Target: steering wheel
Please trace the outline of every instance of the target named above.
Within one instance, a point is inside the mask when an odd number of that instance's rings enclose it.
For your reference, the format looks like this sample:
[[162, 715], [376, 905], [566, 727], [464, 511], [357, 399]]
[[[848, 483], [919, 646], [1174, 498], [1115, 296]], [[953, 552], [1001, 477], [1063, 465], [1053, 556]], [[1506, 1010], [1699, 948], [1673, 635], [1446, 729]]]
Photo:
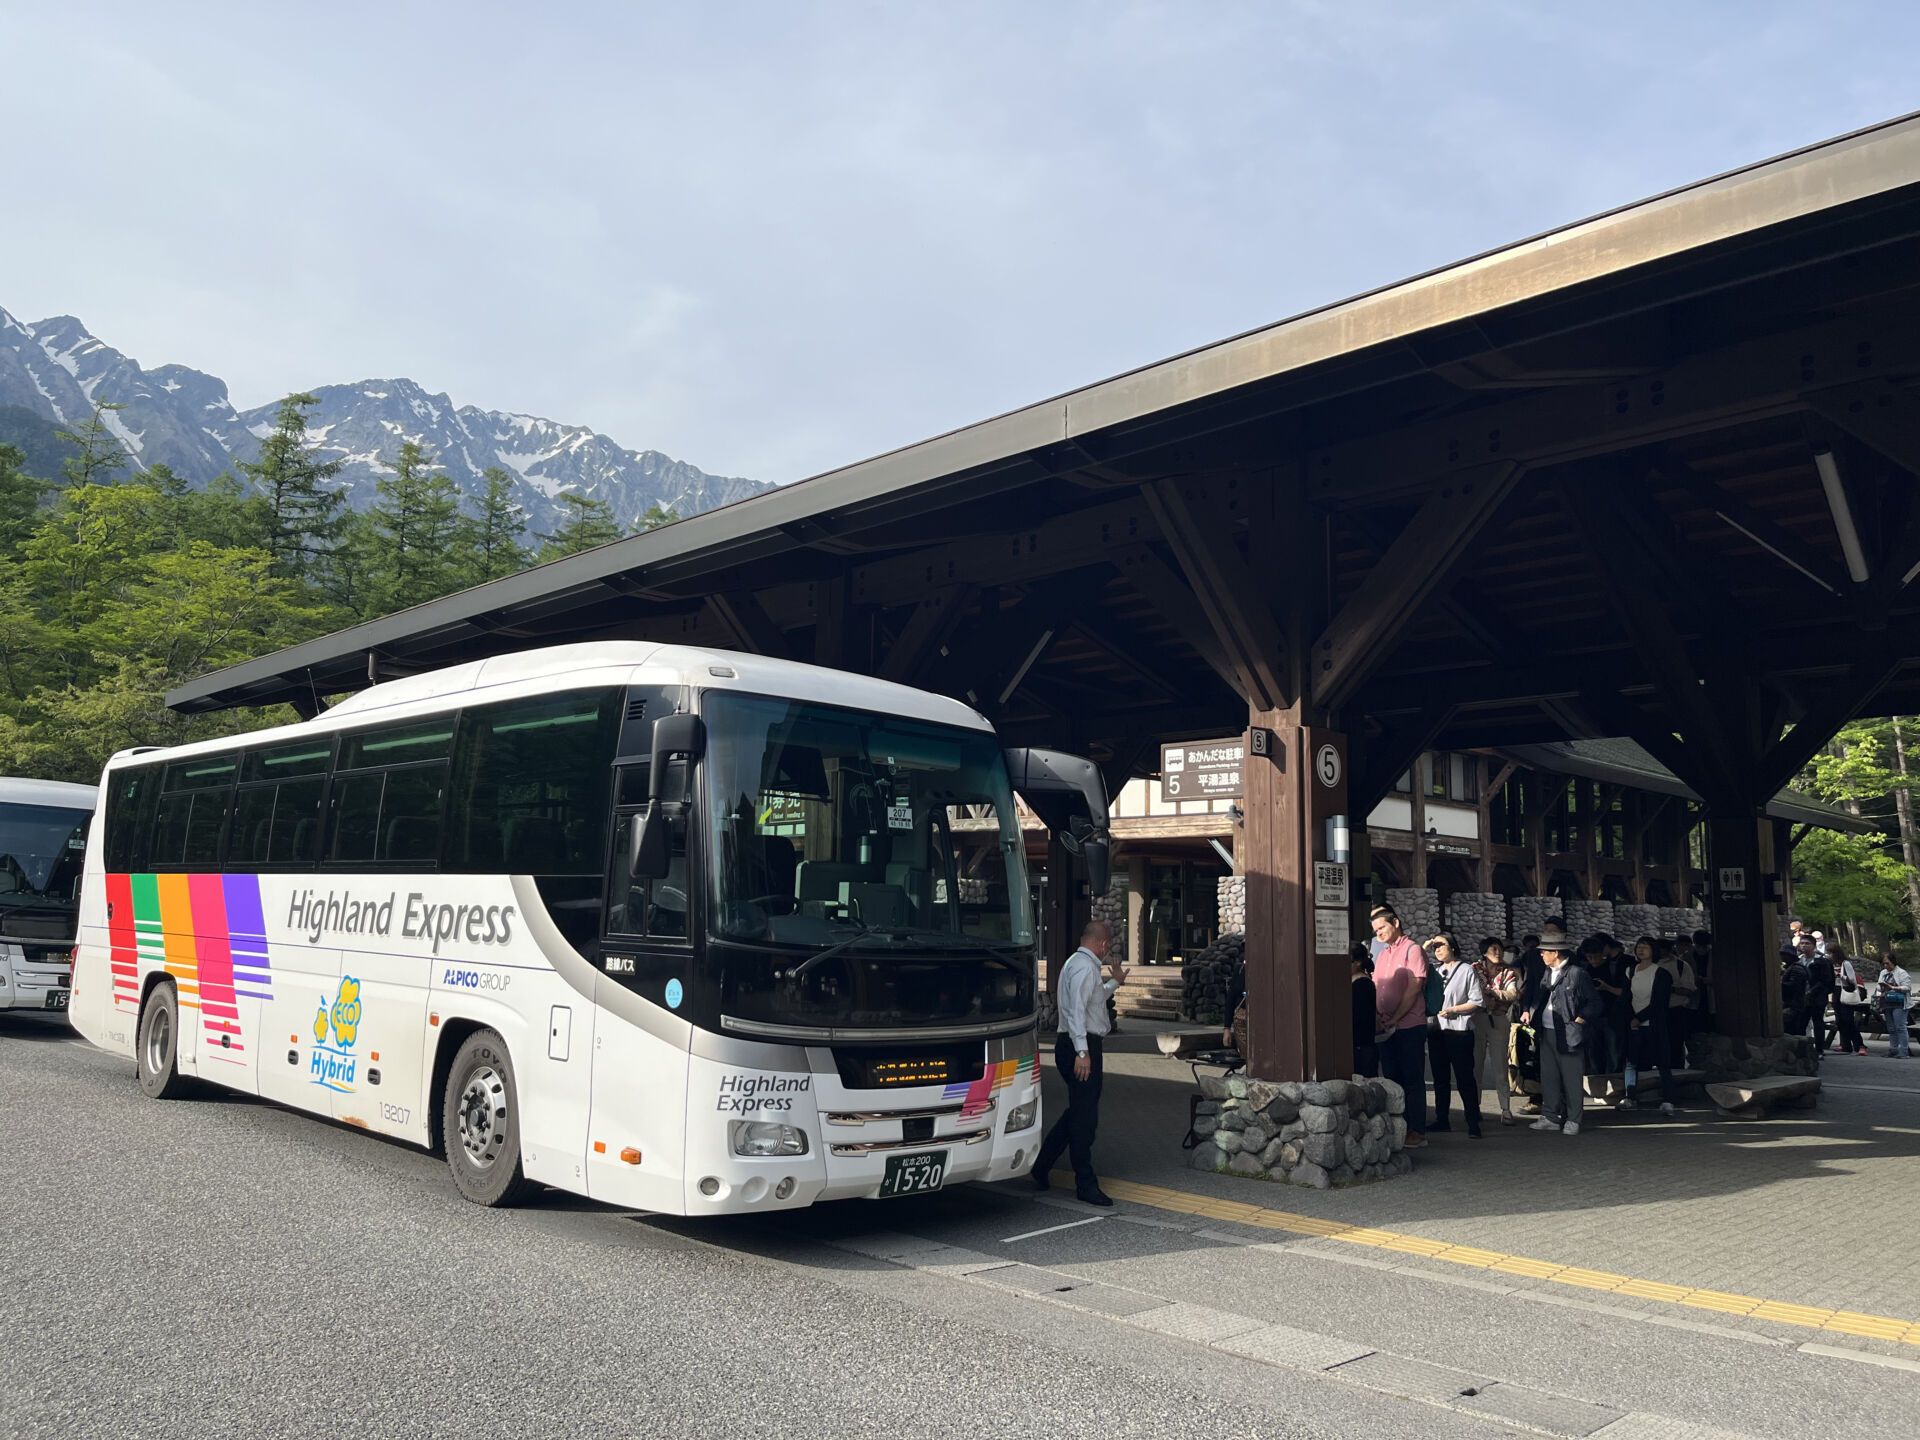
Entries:
[[772, 909], [774, 913], [785, 915], [793, 913], [799, 903], [793, 894], [782, 892], [752, 897], [741, 903], [746, 905]]

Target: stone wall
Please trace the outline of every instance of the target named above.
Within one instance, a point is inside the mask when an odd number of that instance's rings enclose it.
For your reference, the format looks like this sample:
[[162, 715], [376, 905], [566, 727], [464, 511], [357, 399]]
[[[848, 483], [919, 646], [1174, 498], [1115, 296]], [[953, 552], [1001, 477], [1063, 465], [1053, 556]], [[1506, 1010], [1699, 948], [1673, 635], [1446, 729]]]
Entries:
[[1204, 1024], [1223, 1024], [1227, 986], [1234, 971], [1244, 961], [1245, 935], [1235, 932], [1221, 935], [1215, 942], [1182, 964], [1181, 1018]]
[[1562, 902], [1558, 896], [1519, 896], [1510, 901], [1512, 939], [1518, 944], [1524, 935], [1541, 933], [1548, 918], [1559, 918], [1562, 913]]
[[1118, 877], [1106, 894], [1094, 898], [1091, 903], [1090, 919], [1104, 922], [1111, 928], [1113, 936], [1112, 954], [1118, 958], [1129, 954], [1127, 946], [1127, 890]]
[[1324, 1189], [1411, 1172], [1412, 1160], [1405, 1150], [1404, 1094], [1395, 1082], [1383, 1079], [1332, 1080], [1323, 1082], [1270, 1082], [1235, 1077], [1201, 1077], [1202, 1095], [1194, 1126], [1202, 1141], [1189, 1155], [1192, 1168]]
[[1614, 934], [1615, 908], [1613, 902], [1602, 900], [1570, 900], [1564, 904], [1565, 919], [1569, 937], [1576, 945], [1591, 935], [1601, 933]]
[[1405, 933], [1422, 946], [1437, 934], [1441, 927], [1441, 908], [1437, 888], [1386, 888], [1386, 902], [1399, 916]]
[[1639, 937], [1645, 935], [1657, 937], [1662, 934], [1663, 907], [1617, 903], [1614, 908], [1614, 935], [1630, 951]]
[[1244, 933], [1246, 926], [1246, 881], [1244, 876], [1228, 875], [1218, 877], [1216, 890], [1219, 934]]
[[1446, 925], [1455, 935], [1466, 952], [1477, 958], [1481, 941], [1488, 937], [1508, 938], [1507, 902], [1504, 896], [1496, 893], [1458, 892], [1448, 898], [1444, 905]]
[[1700, 1033], [1688, 1038], [1688, 1055], [1690, 1066], [1705, 1072], [1707, 1083], [1743, 1080], [1768, 1075], [1814, 1075], [1818, 1073], [1819, 1055], [1811, 1038], [1803, 1035], [1760, 1038], [1735, 1037], [1712, 1033]]

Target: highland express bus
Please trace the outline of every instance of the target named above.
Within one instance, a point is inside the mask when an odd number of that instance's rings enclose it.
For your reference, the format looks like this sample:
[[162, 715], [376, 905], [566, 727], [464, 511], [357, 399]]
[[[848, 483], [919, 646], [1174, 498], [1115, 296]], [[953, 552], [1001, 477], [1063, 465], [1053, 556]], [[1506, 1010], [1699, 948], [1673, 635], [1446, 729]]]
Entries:
[[0, 1009], [66, 1010], [69, 1001], [70, 959], [75, 940], [77, 903], [88, 832], [94, 814], [97, 792], [94, 787], [44, 780], [0, 777]]
[[1091, 762], [1051, 751], [1004, 750], [987, 720], [961, 703], [887, 682], [742, 654], [612, 641], [529, 651], [376, 685], [303, 724], [112, 759], [103, 778], [104, 813], [87, 849], [71, 1019], [91, 1042], [134, 1058], [146, 1094], [168, 1099], [209, 1081], [443, 1151], [461, 1194], [483, 1205], [512, 1204], [541, 1184], [656, 1213], [709, 1214], [797, 1207], [826, 1198], [915, 1194], [964, 1180], [1010, 1178], [1031, 1165], [1041, 1130], [1034, 940], [1015, 791], [1079, 853], [1104, 890], [1106, 791]]

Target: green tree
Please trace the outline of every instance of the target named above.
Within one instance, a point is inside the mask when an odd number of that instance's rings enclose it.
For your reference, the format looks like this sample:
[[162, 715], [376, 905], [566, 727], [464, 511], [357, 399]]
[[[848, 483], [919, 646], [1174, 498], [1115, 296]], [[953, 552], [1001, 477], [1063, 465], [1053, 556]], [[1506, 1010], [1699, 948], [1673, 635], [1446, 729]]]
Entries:
[[345, 495], [330, 483], [343, 467], [343, 462], [322, 460], [307, 442], [308, 412], [320, 402], [311, 394], [295, 392], [281, 401], [272, 430], [262, 442], [258, 459], [238, 466], [266, 503], [269, 515], [266, 546], [280, 575], [311, 579], [324, 568], [343, 537]]
[[130, 457], [108, 423], [107, 416], [124, 408], [122, 404], [95, 400], [89, 417], [71, 430], [62, 428], [56, 432], [57, 438], [71, 445], [75, 452], [61, 463], [67, 488], [110, 482], [130, 465]]
[[458, 493], [449, 477], [434, 469], [433, 459], [416, 441], [404, 441], [390, 477], [377, 482], [379, 499], [369, 512], [373, 530], [369, 559], [369, 596], [382, 614], [424, 603], [458, 587], [461, 579], [457, 543], [461, 536]]
[[1895, 935], [1910, 931], [1913, 920], [1906, 903], [1906, 888], [1913, 871], [1886, 848], [1885, 837], [1815, 829], [1805, 835], [1794, 852], [1796, 912], [1833, 931], [1854, 921]]
[[0, 561], [10, 557], [33, 528], [42, 494], [49, 488], [46, 483], [24, 473], [24, 453], [15, 445], [0, 443]]
[[523, 540], [527, 528], [524, 510], [512, 497], [513, 477], [502, 467], [488, 467], [482, 474], [487, 486], [479, 500], [479, 513], [465, 521], [463, 584], [478, 584], [512, 574], [524, 568], [529, 558]]
[[636, 533], [642, 533], [676, 522], [681, 518], [675, 509], [670, 507], [664, 508], [656, 502], [643, 513], [635, 527]]
[[569, 491], [562, 491], [557, 498], [565, 508], [561, 522], [552, 533], [537, 536], [544, 542], [536, 558], [541, 564], [624, 538], [609, 503]]

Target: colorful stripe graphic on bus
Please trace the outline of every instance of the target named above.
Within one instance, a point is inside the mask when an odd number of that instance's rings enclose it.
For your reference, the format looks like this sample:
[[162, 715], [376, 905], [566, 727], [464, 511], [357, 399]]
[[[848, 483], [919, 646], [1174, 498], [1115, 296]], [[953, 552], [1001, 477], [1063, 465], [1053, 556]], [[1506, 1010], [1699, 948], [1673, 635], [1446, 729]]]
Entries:
[[943, 1093], [944, 1101], [964, 1097], [959, 1118], [968, 1119], [985, 1112], [993, 1095], [1013, 1082], [1024, 1068], [1030, 1069], [1033, 1082], [1037, 1084], [1040, 1079], [1039, 1057], [1037, 1053], [987, 1065], [979, 1079], [971, 1082], [958, 1082], [948, 1085]]
[[[310, 1078], [312, 1083], [340, 1093], [354, 1093], [358, 1057], [353, 1052], [361, 1017], [360, 983], [356, 978], [343, 975], [331, 1006], [322, 1000], [315, 1017], [313, 1029], [315, 1043], [310, 1062]], [[333, 1044], [327, 1044], [330, 1030]]]
[[139, 1008], [141, 973], [157, 967], [173, 978], [181, 1008], [200, 1011], [204, 1042], [203, 1057], [245, 1064], [239, 999], [272, 999], [272, 978], [258, 877], [253, 875], [119, 874], [106, 876], [109, 917], [110, 966], [115, 1006], [129, 1010]]

